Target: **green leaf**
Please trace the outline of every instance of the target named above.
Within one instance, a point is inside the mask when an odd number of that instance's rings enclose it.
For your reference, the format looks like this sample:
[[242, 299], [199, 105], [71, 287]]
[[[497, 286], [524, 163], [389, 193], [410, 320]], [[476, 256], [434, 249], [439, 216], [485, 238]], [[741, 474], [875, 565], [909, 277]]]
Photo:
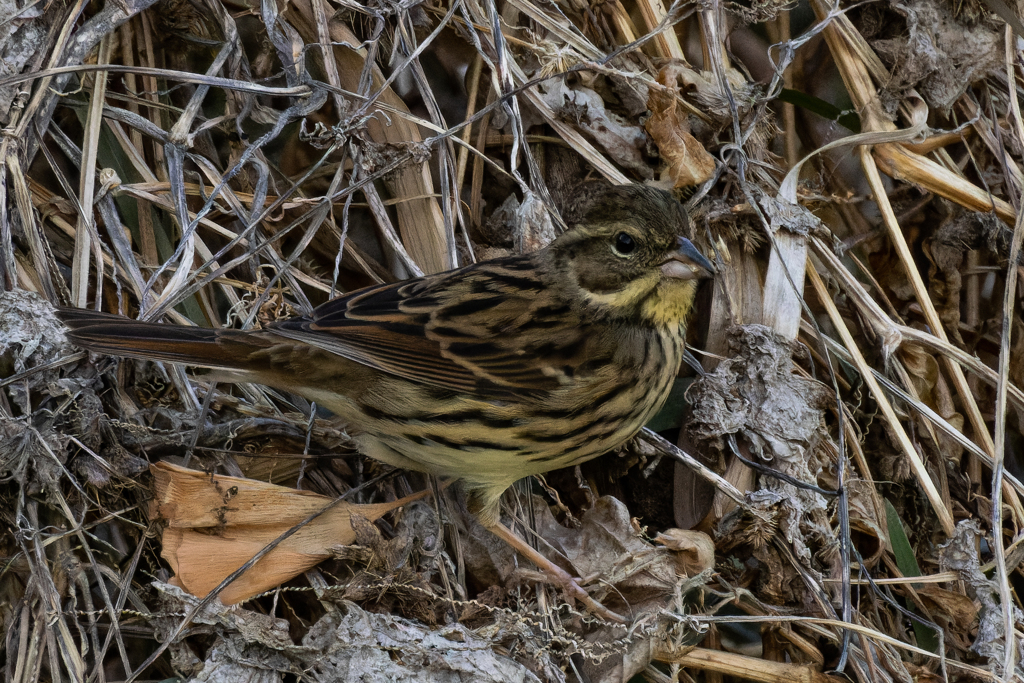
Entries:
[[817, 97], [792, 89], [783, 89], [778, 96], [779, 100], [807, 110], [822, 117], [836, 122], [855, 133], [859, 133], [861, 129], [859, 116], [853, 111], [840, 109], [834, 105]]
[[[885, 504], [889, 539], [897, 566], [902, 574], [906, 576], [921, 576], [921, 571], [903, 525], [896, 510], [890, 501], [886, 499]], [[938, 652], [939, 646], [939, 641], [935, 631], [931, 628], [913, 619], [912, 623], [918, 646], [932, 652]], [[921, 587], [920, 583], [910, 584], [915, 588]]]

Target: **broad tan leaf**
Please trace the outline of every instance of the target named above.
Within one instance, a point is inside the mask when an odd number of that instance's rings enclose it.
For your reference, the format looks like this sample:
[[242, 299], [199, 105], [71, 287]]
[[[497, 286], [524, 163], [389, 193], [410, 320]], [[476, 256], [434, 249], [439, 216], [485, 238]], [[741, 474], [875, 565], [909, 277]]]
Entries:
[[[150, 516], [168, 522], [162, 536], [162, 555], [175, 572], [173, 583], [203, 598], [227, 577], [281, 535], [334, 502], [330, 497], [253, 480], [201, 472], [160, 461], [149, 468], [156, 481]], [[340, 502], [287, 538], [220, 593], [218, 597], [225, 604], [235, 604], [283, 583], [327, 558], [331, 547], [351, 544], [355, 537], [351, 519], [354, 514], [373, 521], [390, 511], [423, 497], [426, 492], [387, 503], [364, 505]]]

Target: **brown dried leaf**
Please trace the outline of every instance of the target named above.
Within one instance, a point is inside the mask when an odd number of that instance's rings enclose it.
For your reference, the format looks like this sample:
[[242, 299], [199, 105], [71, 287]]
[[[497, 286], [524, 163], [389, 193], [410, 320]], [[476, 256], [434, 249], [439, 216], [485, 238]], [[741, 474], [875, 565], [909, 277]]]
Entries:
[[978, 617], [979, 607], [975, 602], [963, 594], [944, 589], [932, 584], [926, 584], [917, 589], [918, 594], [929, 608], [930, 612], [936, 616], [940, 625], [946, 628], [947, 633], [969, 634]]
[[678, 110], [676, 81], [679, 67], [671, 64], [659, 72], [658, 83], [666, 87], [658, 88], [652, 85], [649, 90], [648, 107], [653, 113], [644, 126], [653, 139], [667, 165], [665, 175], [675, 188], [697, 185], [709, 179], [715, 170], [715, 160], [691, 134], [685, 113]]
[[884, 517], [884, 510], [879, 509], [879, 500], [870, 482], [852, 479], [845, 482], [848, 493], [850, 524], [854, 543], [862, 558], [862, 564], [866, 567], [874, 567], [885, 552], [889, 542], [886, 525], [880, 522]]
[[[160, 462], [149, 467], [155, 479], [150, 517], [166, 520], [168, 525], [162, 534], [162, 555], [175, 572], [173, 583], [202, 598], [266, 546], [290, 529], [334, 502], [330, 497], [248, 479], [217, 475]], [[354, 515], [373, 520], [424, 495], [415, 494], [389, 503], [362, 505], [340, 502], [286, 539], [220, 593], [218, 597], [225, 604], [234, 604], [281, 584], [327, 558], [331, 547], [353, 543], [356, 534], [351, 521]]]
[[658, 534], [653, 540], [675, 552], [676, 571], [677, 575], [692, 577], [707, 569], [713, 568], [715, 561], [715, 546], [711, 537], [700, 531], [672, 528]]

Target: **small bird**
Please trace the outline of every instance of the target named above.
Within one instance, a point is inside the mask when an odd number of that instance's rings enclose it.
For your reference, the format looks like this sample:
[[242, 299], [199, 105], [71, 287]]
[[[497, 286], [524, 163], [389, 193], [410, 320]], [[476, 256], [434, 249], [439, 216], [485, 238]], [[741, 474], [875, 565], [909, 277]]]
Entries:
[[78, 309], [59, 310], [78, 346], [100, 353], [211, 368], [217, 381], [260, 383], [301, 395], [339, 415], [364, 454], [394, 466], [462, 480], [482, 524], [518, 550], [594, 612], [622, 620], [596, 602], [563, 570], [539, 554], [499, 522], [499, 499], [517, 479], [584, 462], [616, 448], [635, 435], [663, 405], [682, 361], [686, 320], [700, 279], [713, 276], [714, 266], [681, 234], [689, 225], [684, 208], [670, 195], [656, 188], [611, 185], [595, 194], [571, 228], [540, 251], [485, 261], [443, 273], [357, 290], [325, 303], [305, 316], [274, 323], [261, 330], [206, 329], [144, 322]]

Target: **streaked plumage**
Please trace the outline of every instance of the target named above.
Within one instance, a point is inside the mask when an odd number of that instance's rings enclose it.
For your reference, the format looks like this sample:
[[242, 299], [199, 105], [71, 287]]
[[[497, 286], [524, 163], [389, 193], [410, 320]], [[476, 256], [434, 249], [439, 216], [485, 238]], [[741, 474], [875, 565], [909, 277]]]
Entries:
[[698, 278], [711, 276], [711, 264], [680, 234], [688, 224], [683, 208], [665, 192], [638, 186], [609, 187], [593, 201], [578, 224], [541, 251], [484, 262], [432, 276], [359, 290], [324, 304], [305, 317], [284, 321], [256, 331], [214, 330], [145, 323], [68, 308], [61, 312], [75, 342], [92, 351], [214, 368], [219, 380], [258, 382], [300, 394], [344, 418], [365, 454], [393, 465], [463, 480], [478, 502], [483, 523], [494, 526], [500, 494], [519, 478], [586, 461], [624, 443], [662, 406], [682, 359], [685, 318], [692, 304]]

